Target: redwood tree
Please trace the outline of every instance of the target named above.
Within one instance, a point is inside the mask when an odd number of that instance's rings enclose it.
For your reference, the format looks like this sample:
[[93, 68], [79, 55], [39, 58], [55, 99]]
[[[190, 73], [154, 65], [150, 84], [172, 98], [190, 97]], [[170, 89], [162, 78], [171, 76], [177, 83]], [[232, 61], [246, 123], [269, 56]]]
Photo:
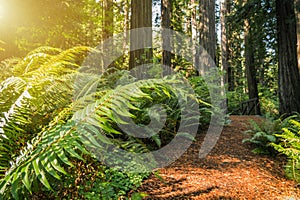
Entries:
[[206, 50], [213, 60], [216, 61], [216, 42], [215, 21], [215, 0], [200, 0], [199, 3], [200, 16], [199, 19], [199, 37], [200, 43]]
[[234, 90], [233, 73], [230, 63], [230, 38], [228, 34], [229, 27], [229, 23], [227, 21], [227, 16], [230, 12], [231, 2], [230, 0], [223, 0], [221, 3], [220, 21], [221, 27], [221, 57], [222, 63], [221, 68], [224, 74], [223, 81], [225, 85], [228, 85], [228, 91], [232, 91]]
[[295, 9], [297, 21], [297, 48], [298, 62], [298, 67], [300, 72], [300, 0], [296, 0]]
[[[162, 62], [163, 65], [167, 67], [168, 70], [163, 74], [167, 75], [171, 73], [171, 52], [166, 50], [166, 49], [170, 49], [171, 42], [168, 34], [164, 33], [164, 30], [162, 33], [163, 44], [162, 42], [163, 47]], [[171, 28], [171, 12], [172, 0], [161, 0], [161, 24], [162, 28], [169, 29]]]
[[[246, 19], [245, 22], [245, 31], [244, 35], [245, 45], [245, 64], [247, 81], [248, 89], [248, 93], [249, 99], [259, 99], [258, 90], [258, 88], [256, 74], [255, 60], [254, 53], [254, 43], [252, 29], [250, 20]], [[261, 114], [260, 109], [259, 102], [256, 106], [256, 114], [260, 115]]]
[[277, 19], [278, 39], [278, 53], [279, 77], [278, 81], [279, 89], [279, 100], [280, 106], [279, 110], [281, 114], [290, 114], [293, 112], [300, 112], [300, 79], [298, 66], [297, 59], [297, 43], [296, 22], [296, 18], [294, 8], [294, 0], [276, 0], [276, 15]]
[[[151, 61], [152, 55], [152, 48], [151, 50], [152, 42], [152, 34], [149, 32], [140, 32], [137, 34], [131, 34], [130, 37], [130, 43], [131, 47], [130, 58], [129, 68], [132, 69], [140, 65], [145, 64]], [[152, 0], [132, 0], [131, 3], [131, 29], [134, 29], [146, 27], [152, 27]], [[132, 50], [140, 44], [143, 44], [143, 46], [148, 48], [134, 50]]]
[[103, 25], [102, 30], [103, 28], [102, 35], [102, 39], [104, 40], [108, 38], [113, 36], [113, 13], [113, 1], [111, 0], [105, 0], [101, 3], [103, 3]]

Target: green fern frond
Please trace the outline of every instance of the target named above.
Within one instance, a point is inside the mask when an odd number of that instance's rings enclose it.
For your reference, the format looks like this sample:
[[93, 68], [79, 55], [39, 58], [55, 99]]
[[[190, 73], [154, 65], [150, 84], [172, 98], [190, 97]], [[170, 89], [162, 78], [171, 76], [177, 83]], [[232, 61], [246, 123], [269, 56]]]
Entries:
[[[88, 47], [76, 47], [65, 51], [48, 47], [42, 47], [30, 53], [12, 68], [13, 77], [7, 79], [0, 84], [0, 97], [1, 111], [6, 114], [1, 114], [0, 135], [0, 173], [5, 174], [0, 183], [0, 190], [3, 197], [21, 198], [21, 194], [34, 191], [34, 186], [41, 184], [48, 189], [52, 189], [53, 180], [60, 180], [62, 176], [67, 175], [66, 168], [74, 166], [71, 158], [78, 160], [83, 160], [84, 154], [96, 156], [110, 156], [105, 154], [108, 146], [112, 144], [127, 151], [135, 153], [144, 153], [149, 151], [149, 146], [145, 144], [144, 140], [127, 135], [119, 126], [128, 123], [125, 118], [131, 119], [139, 125], [144, 125], [151, 119], [160, 121], [159, 117], [147, 109], [154, 104], [166, 104], [165, 109], [170, 118], [167, 119], [166, 128], [152, 137], [158, 147], [163, 144], [162, 138], [165, 134], [174, 136], [176, 124], [180, 117], [185, 120], [181, 122], [187, 127], [194, 126], [195, 118], [191, 115], [183, 116], [179, 104], [190, 99], [196, 99], [183, 85], [184, 81], [176, 77], [170, 77], [163, 79], [153, 79], [138, 81], [127, 71], [119, 71], [106, 73], [99, 77], [79, 70], [82, 60], [87, 53], [94, 50]], [[181, 137], [191, 138], [186, 133], [182, 132]], [[150, 130], [148, 135], [154, 135]]]
[[28, 57], [39, 54], [55, 55], [56, 55], [62, 52], [62, 50], [58, 48], [47, 46], [41, 46], [43, 47], [39, 47], [33, 50], [27, 54], [27, 58]]
[[[85, 147], [93, 148], [104, 148], [105, 144], [110, 144], [112, 140], [116, 142], [121, 140], [110, 138], [116, 134], [122, 133], [114, 127], [113, 124], [123, 123], [122, 119], [117, 117], [116, 113], [129, 117], [134, 117], [128, 110], [136, 108], [135, 102], [139, 99], [144, 98], [151, 98], [148, 93], [143, 92], [142, 88], [161, 88], [163, 85], [174, 84], [179, 81], [151, 80], [145, 80], [122, 86], [121, 86], [104, 94], [101, 98], [79, 110], [65, 123], [56, 121], [61, 121], [56, 118], [50, 123], [49, 127], [34, 139], [32, 144], [22, 151], [21, 155], [17, 157], [11, 168], [7, 172], [5, 177], [2, 181], [0, 185], [3, 194], [8, 186], [13, 195], [18, 192], [11, 186], [20, 185], [24, 185], [30, 192], [31, 186], [28, 180], [39, 181], [47, 188], [51, 189], [48, 179], [48, 175], [58, 179], [60, 177], [59, 173], [65, 174], [65, 170], [63, 169], [63, 165], [73, 166], [68, 157], [73, 157], [77, 159], [82, 159], [80, 153], [89, 154]], [[136, 151], [146, 151], [146, 148], [140, 143], [130, 143], [131, 140], [119, 144], [125, 148], [130, 148]], [[72, 112], [70, 108], [67, 113]], [[173, 88], [169, 86], [169, 91]]]
[[0, 69], [2, 73], [0, 75], [0, 82], [1, 82], [10, 77], [13, 75], [13, 66], [14, 66], [20, 62], [22, 60], [19, 58], [13, 58], [15, 57], [7, 59], [6, 59], [2, 61], [1, 61], [0, 65]]
[[36, 70], [31, 71], [25, 74], [26, 77], [33, 77], [36, 79], [41, 80], [41, 79], [55, 76], [59, 76], [70, 73], [75, 73], [78, 68], [79, 68], [84, 57], [89, 51], [92, 51], [92, 48], [83, 46], [78, 46], [80, 47], [75, 47], [64, 51], [59, 53], [60, 54], [48, 56], [46, 60], [45, 61], [43, 55], [42, 58], [42, 62], [43, 64], [39, 66]]
[[13, 62], [14, 66], [12, 66], [13, 74], [18, 76], [12, 76], [3, 81], [0, 85], [0, 108], [1, 112], [0, 119], [0, 130], [1, 134], [0, 139], [1, 140], [0, 149], [1, 155], [0, 166], [2, 173], [10, 166], [9, 161], [17, 156], [20, 149], [25, 145], [28, 140], [32, 138], [40, 131], [64, 108], [71, 103], [73, 92], [73, 82], [75, 79], [75, 70], [71, 69], [75, 66], [78, 67], [79, 60], [78, 59], [79, 55], [86, 54], [90, 48], [86, 47], [77, 47], [66, 51], [62, 51], [58, 49], [47, 47], [41, 47], [31, 52], [22, 60], [19, 59], [17, 63]]
[[279, 134], [275, 134], [279, 139], [280, 137], [281, 143], [278, 144], [272, 143], [272, 145], [277, 151], [282, 153], [286, 155], [288, 158], [288, 162], [285, 169], [286, 175], [287, 177], [297, 181], [298, 182], [300, 182], [300, 134], [299, 136], [300, 130], [300, 124], [299, 122], [295, 120], [300, 115], [296, 115], [290, 117], [288, 122], [290, 123], [282, 129], [283, 133]]

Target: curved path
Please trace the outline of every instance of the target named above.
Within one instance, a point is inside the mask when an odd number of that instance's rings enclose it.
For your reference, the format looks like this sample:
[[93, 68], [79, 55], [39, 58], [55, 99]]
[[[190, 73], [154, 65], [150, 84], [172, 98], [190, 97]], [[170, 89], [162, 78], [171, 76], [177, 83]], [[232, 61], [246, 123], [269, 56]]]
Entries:
[[267, 156], [257, 155], [251, 152], [251, 145], [242, 143], [242, 139], [247, 136], [243, 133], [247, 128], [250, 119], [258, 121], [262, 118], [251, 116], [231, 116], [232, 123], [225, 127], [217, 144], [209, 156], [204, 159], [198, 159], [198, 152], [200, 148], [203, 135], [199, 134], [196, 142], [194, 142], [185, 154], [173, 164], [165, 168], [159, 170], [163, 181], [153, 175], [141, 185], [138, 191], [149, 195], [144, 199], [201, 199], [205, 200], [210, 199], [230, 199], [234, 200], [243, 199], [248, 200], [255, 199], [274, 199], [293, 200], [300, 199], [300, 186], [294, 182], [285, 179], [283, 170], [284, 158], [280, 157], [274, 158]]

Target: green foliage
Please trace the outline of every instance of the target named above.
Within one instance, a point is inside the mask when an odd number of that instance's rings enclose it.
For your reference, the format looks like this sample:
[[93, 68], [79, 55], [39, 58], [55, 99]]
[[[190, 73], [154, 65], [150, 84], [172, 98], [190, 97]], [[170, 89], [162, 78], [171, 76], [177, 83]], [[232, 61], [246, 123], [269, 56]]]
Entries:
[[299, 115], [297, 121], [293, 119], [294, 120], [289, 120], [289, 123], [285, 125], [283, 129], [283, 133], [278, 134], [274, 135], [280, 139], [280, 143], [278, 144], [274, 143], [270, 144], [279, 152], [287, 156], [288, 160], [288, 161], [285, 168], [286, 176], [291, 179], [295, 180], [300, 183], [300, 128]]
[[[38, 180], [47, 188], [51, 190], [51, 186], [47, 178], [47, 174], [51, 175], [55, 178], [60, 179], [59, 173], [67, 174], [61, 165], [73, 166], [68, 157], [73, 157], [83, 161], [81, 153], [90, 154], [83, 145], [93, 148], [104, 148], [102, 143], [109, 144], [110, 140], [105, 135], [122, 134], [119, 130], [115, 129], [113, 123], [122, 123], [121, 119], [116, 118], [113, 114], [112, 110], [125, 116], [131, 116], [133, 115], [125, 110], [137, 108], [129, 100], [142, 98], [148, 95], [138, 88], [145, 87], [153, 88], [157, 87], [158, 81], [142, 81], [119, 87], [114, 90], [108, 92], [101, 98], [94, 103], [89, 104], [82, 109], [77, 111], [71, 119], [66, 122], [61, 120], [61, 116], [56, 117], [50, 124], [48, 128], [42, 132], [33, 140], [34, 142], [26, 149], [22, 153], [16, 160], [12, 167], [6, 172], [6, 176], [2, 181], [0, 186], [3, 191], [11, 191], [14, 198], [18, 198], [19, 193], [18, 190], [24, 186], [31, 192], [31, 184]], [[138, 152], [144, 151], [143, 146], [136, 145], [129, 147]], [[68, 111], [72, 110], [68, 107]], [[117, 143], [119, 139], [115, 139]], [[98, 140], [102, 141], [99, 144]], [[112, 101], [107, 100], [112, 99]]]
[[[74, 182], [74, 172], [72, 172], [78, 162], [88, 162], [95, 163], [95, 157], [113, 162], [117, 165], [128, 159], [128, 171], [133, 167], [143, 168], [138, 153], [144, 153], [167, 144], [176, 134], [180, 134], [184, 137], [191, 137], [186, 133], [178, 133], [176, 128], [179, 121], [184, 119], [185, 126], [189, 126], [192, 117], [199, 116], [183, 116], [179, 104], [179, 97], [185, 101], [190, 99], [195, 103], [200, 103], [200, 107], [207, 109], [210, 105], [187, 91], [183, 86], [187, 80], [172, 76], [161, 79], [151, 79], [138, 81], [127, 71], [112, 70], [100, 76], [86, 72], [79, 72], [79, 67], [85, 55], [93, 49], [86, 47], [77, 47], [63, 51], [59, 49], [48, 47], [41, 47], [31, 52], [23, 59], [10, 63], [11, 75], [4, 80], [0, 85], [1, 122], [0, 127], [1, 135], [0, 152], [1, 150], [0, 165], [2, 178], [0, 182], [0, 191], [2, 199], [24, 199], [41, 191], [55, 194], [56, 190], [64, 188], [70, 183]], [[130, 190], [137, 186], [147, 174], [122, 173], [113, 169], [102, 169], [98, 171], [99, 175], [93, 183], [93, 187], [89, 188], [87, 192], [85, 187], [77, 189], [81, 196], [87, 198], [96, 198], [101, 197], [109, 199], [124, 195]], [[149, 139], [140, 139], [130, 136], [123, 131], [120, 125], [127, 123], [124, 118], [130, 118], [138, 125], [143, 126], [149, 123], [150, 119], [160, 123], [161, 117], [156, 111], [148, 108], [163, 104], [167, 114], [166, 122], [158, 133], [153, 135], [153, 130], [146, 133], [153, 136]], [[107, 149], [112, 144], [134, 154], [127, 157], [117, 156]], [[202, 88], [203, 82], [197, 84], [199, 94], [207, 90]], [[136, 193], [133, 198], [139, 199], [143, 194]], [[93, 157], [94, 161], [87, 161], [85, 157]], [[66, 184], [56, 187], [63, 179]], [[75, 90], [77, 95], [73, 96]]]
[[[274, 118], [278, 117], [279, 113], [278, 109], [279, 107], [278, 97], [277, 92], [277, 86], [268, 87], [259, 85], [259, 101], [262, 115], [267, 116]], [[243, 91], [243, 86], [238, 86], [240, 87], [236, 87], [234, 91], [229, 91], [227, 92], [228, 104], [228, 112], [236, 115], [241, 114], [241, 102], [243, 102], [249, 99], [248, 94]]]
[[[79, 199], [96, 199], [94, 200], [103, 199], [117, 199], [121, 197], [125, 198], [130, 190], [135, 190], [148, 175], [147, 173], [143, 174], [125, 173], [108, 168], [103, 171], [99, 172], [95, 177], [94, 181], [90, 179], [78, 186], [78, 191]], [[137, 198], [137, 196], [143, 194], [135, 193], [133, 198]], [[88, 189], [87, 185], [90, 186]]]
[[209, 123], [210, 117], [212, 113], [211, 112], [211, 106], [210, 101], [211, 103], [210, 94], [207, 85], [201, 76], [193, 76], [189, 78], [189, 83], [190, 83], [192, 87], [196, 97], [199, 103], [199, 109], [201, 117], [200, 122], [199, 120], [200, 125], [204, 125]]
[[12, 65], [13, 66], [17, 65], [20, 61], [20, 59], [18, 58], [9, 58], [11, 59], [7, 59], [1, 62], [0, 63], [0, 68], [2, 72], [0, 75], [0, 81], [2, 82], [6, 79], [10, 77], [13, 73], [12, 71], [13, 69]]
[[254, 47], [253, 56], [253, 60], [255, 68], [257, 81], [259, 88], [260, 105], [262, 114], [265, 115], [269, 112], [273, 117], [278, 117], [277, 82], [278, 82], [277, 47], [277, 35], [276, 24], [275, 1], [255, 0], [250, 0], [246, 1], [230, 1], [230, 12], [226, 19], [227, 19], [227, 35], [229, 46], [229, 64], [230, 68], [229, 81], [230, 81], [229, 86], [228, 103], [228, 111], [233, 114], [239, 114], [240, 103], [248, 99], [247, 82], [245, 78], [245, 56], [243, 53], [245, 50], [244, 40], [245, 24], [245, 20], [248, 21]]
[[[122, 172], [112, 168], [107, 167], [100, 162], [90, 157], [84, 156], [86, 162], [72, 160], [75, 166], [67, 168], [67, 172], [71, 175], [67, 176], [63, 176], [61, 180], [57, 181], [53, 179], [51, 182], [53, 186], [53, 191], [46, 190], [43, 188], [36, 191], [29, 195], [30, 199], [93, 199], [117, 199], [119, 198], [124, 199], [128, 199], [128, 192], [133, 191], [140, 186], [143, 180], [148, 177], [149, 173], [138, 173]], [[131, 199], [143, 196], [146, 194], [138, 193], [134, 193], [131, 195]]]
[[240, 90], [243, 88], [236, 88], [236, 90], [235, 91], [231, 91], [227, 92], [228, 102], [228, 106], [227, 108], [229, 113], [237, 115], [237, 114], [241, 114], [241, 102], [246, 101], [248, 98], [247, 94], [244, 93]]
[[10, 62], [11, 75], [0, 84], [0, 108], [1, 112], [0, 117], [0, 124], [1, 140], [0, 149], [2, 157], [0, 162], [1, 170], [5, 171], [10, 165], [11, 160], [16, 158], [20, 153], [18, 152], [26, 145], [27, 141], [32, 139], [47, 126], [47, 124], [57, 116], [71, 101], [72, 96], [71, 83], [74, 76], [69, 72], [74, 72], [79, 66], [78, 55], [86, 53], [91, 48], [85, 47], [76, 47], [63, 52], [61, 50], [48, 47], [42, 47], [30, 53], [23, 59], [16, 62]]
[[278, 144], [279, 142], [278, 137], [275, 135], [281, 133], [282, 129], [282, 128], [286, 127], [289, 121], [290, 120], [298, 117], [297, 115], [291, 116], [287, 118], [283, 118], [284, 116], [280, 118], [275, 120], [268, 115], [267, 114], [267, 118], [263, 120], [259, 123], [254, 121], [251, 121], [251, 129], [246, 132], [246, 133], [250, 135], [250, 138], [242, 140], [244, 141], [242, 142], [247, 142], [252, 143], [256, 147], [253, 151], [253, 152], [261, 154], [270, 154], [272, 155], [276, 153], [276, 152], [271, 144]]
[[[14, 1], [9, 2], [10, 9], [15, 11], [16, 14], [11, 15], [11, 19], [3, 19], [4, 25], [2, 31], [5, 33], [2, 38], [8, 45], [16, 51], [14, 55], [18, 54], [20, 52], [25, 53], [40, 46], [49, 45], [64, 48], [70, 48], [76, 45], [87, 45], [94, 46], [96, 45], [95, 41], [99, 42], [101, 35], [95, 33], [100, 31], [102, 16], [98, 13], [102, 13], [102, 9], [96, 1], [88, 0], [83, 0], [75, 2], [68, 0], [60, 1], [62, 0], [45, 1], [29, 0], [29, 2], [25, 3]], [[10, 35], [10, 37], [5, 37], [5, 35]]]
[[272, 148], [270, 145], [271, 142], [276, 142], [276, 137], [274, 136], [274, 132], [279, 131], [280, 131], [279, 122], [280, 121], [273, 121], [269, 119], [269, 120], [264, 121], [261, 125], [254, 121], [251, 121], [251, 130], [249, 130], [245, 133], [250, 134], [251, 137], [247, 139], [244, 139], [243, 142], [249, 142], [255, 145], [256, 148], [252, 151], [256, 153], [263, 154], [265, 154], [274, 153]]
[[300, 182], [300, 119], [300, 114], [295, 114], [285, 118], [282, 117], [276, 120], [269, 119], [259, 124], [255, 122], [251, 122], [252, 126], [252, 129], [248, 131], [252, 137], [243, 141], [244, 142], [249, 142], [255, 145], [257, 148], [253, 150], [256, 153], [273, 154], [278, 152], [283, 154], [287, 156], [288, 160], [285, 168], [286, 176], [289, 178]]
[[261, 88], [259, 94], [261, 111], [263, 115], [269, 115], [273, 117], [277, 117], [279, 114], [278, 107], [279, 109], [279, 102], [277, 96], [277, 87], [274, 86], [274, 87]]

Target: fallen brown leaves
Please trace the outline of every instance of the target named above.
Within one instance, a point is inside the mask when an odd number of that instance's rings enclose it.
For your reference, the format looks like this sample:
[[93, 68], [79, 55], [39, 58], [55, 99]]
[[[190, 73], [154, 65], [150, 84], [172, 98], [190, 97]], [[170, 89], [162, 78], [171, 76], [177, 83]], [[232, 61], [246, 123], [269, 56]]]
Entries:
[[202, 199], [233, 199], [231, 200], [240, 199], [284, 199], [289, 199], [293, 200], [300, 199], [300, 189], [295, 182], [285, 179], [283, 170], [284, 162], [284, 158], [257, 155], [251, 152], [252, 147], [247, 144], [242, 144], [242, 139], [246, 137], [243, 133], [246, 129], [250, 119], [261, 120], [261, 118], [251, 116], [231, 116], [232, 123], [224, 128], [222, 135], [212, 152], [204, 159], [199, 159], [198, 154], [204, 134], [200, 134], [185, 154], [173, 164], [163, 169], [159, 169], [160, 175], [164, 180], [163, 182], [153, 175], [147, 180], [143, 184], [138, 191], [149, 194], [145, 199]]

